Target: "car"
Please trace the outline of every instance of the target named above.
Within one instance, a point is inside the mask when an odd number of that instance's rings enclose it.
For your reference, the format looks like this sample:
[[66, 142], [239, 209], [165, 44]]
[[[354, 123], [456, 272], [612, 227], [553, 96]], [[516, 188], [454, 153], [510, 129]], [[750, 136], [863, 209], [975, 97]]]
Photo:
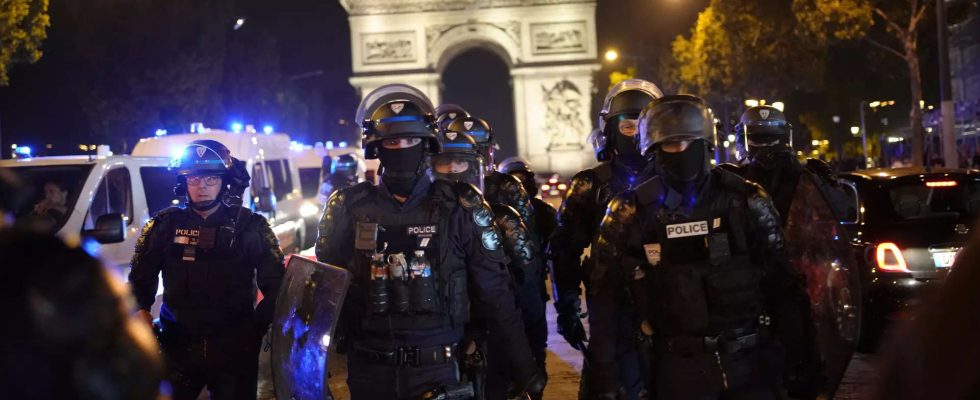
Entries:
[[[141, 139], [133, 148], [132, 156], [178, 157], [186, 145], [195, 140], [214, 140], [226, 146], [231, 152], [232, 156], [245, 162], [251, 178], [249, 189], [243, 199], [243, 205], [267, 218], [285, 254], [302, 250], [305, 238], [316, 233], [307, 231], [302, 212], [310, 213], [310, 207], [304, 210], [304, 200], [300, 187], [300, 175], [293, 159], [296, 155], [293, 144], [288, 135], [279, 133], [262, 133], [251, 130], [236, 133], [215, 129], [201, 129], [196, 133], [166, 134]], [[319, 211], [314, 208], [313, 213]]]
[[850, 236], [861, 281], [861, 321], [859, 349], [866, 351], [872, 350], [885, 329], [894, 321], [908, 319], [925, 294], [940, 287], [980, 213], [980, 172], [975, 170], [911, 167], [907, 168], [861, 170], [843, 174], [841, 178], [849, 190], [854, 210], [842, 223]]

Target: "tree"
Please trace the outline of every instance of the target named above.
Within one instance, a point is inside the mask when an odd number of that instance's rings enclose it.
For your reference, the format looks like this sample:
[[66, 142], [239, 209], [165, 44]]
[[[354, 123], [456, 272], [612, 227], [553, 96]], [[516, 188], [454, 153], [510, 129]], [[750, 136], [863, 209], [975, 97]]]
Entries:
[[48, 13], [48, 0], [9, 0], [0, 2], [0, 86], [5, 86], [9, 83], [8, 70], [10, 66], [16, 63], [33, 63], [41, 58], [41, 44], [47, 36], [47, 29], [50, 25]]
[[916, 0], [890, 1], [855, 0], [794, 0], [793, 8], [808, 34], [822, 41], [862, 39], [882, 50], [904, 61], [907, 67], [911, 96], [910, 125], [912, 132], [912, 165], [922, 166], [924, 149], [924, 131], [922, 125], [923, 112], [920, 105], [923, 98], [922, 92], [921, 69], [918, 49], [920, 29], [925, 19], [929, 2]]

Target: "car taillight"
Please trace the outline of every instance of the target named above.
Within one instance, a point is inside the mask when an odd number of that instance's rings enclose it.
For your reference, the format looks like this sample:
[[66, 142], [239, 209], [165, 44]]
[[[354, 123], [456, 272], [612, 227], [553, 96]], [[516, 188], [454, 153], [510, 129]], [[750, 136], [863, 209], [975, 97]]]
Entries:
[[877, 244], [876, 253], [877, 266], [880, 271], [891, 272], [910, 272], [907, 267], [907, 265], [901, 251], [896, 244], [889, 242]]
[[933, 188], [940, 187], [953, 187], [957, 186], [957, 182], [955, 181], [929, 181], [931, 182], [926, 182], [926, 186], [929, 187]]

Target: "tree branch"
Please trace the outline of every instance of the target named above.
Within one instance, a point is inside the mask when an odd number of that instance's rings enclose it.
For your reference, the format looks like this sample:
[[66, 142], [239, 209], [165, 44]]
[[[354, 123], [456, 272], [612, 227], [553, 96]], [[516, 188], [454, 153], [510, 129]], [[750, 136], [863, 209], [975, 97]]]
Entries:
[[910, 19], [910, 24], [909, 31], [914, 31], [917, 27], [919, 23], [922, 19], [926, 10], [926, 4], [923, 4], [921, 8], [914, 14], [913, 18]]
[[894, 55], [904, 60], [905, 60], [906, 56], [901, 52], [887, 45], [881, 43], [872, 39], [865, 37], [865, 40], [873, 45]]
[[888, 27], [895, 31], [896, 35], [902, 36], [907, 32], [899, 25], [892, 20], [884, 11], [877, 7], [875, 7], [874, 12], [880, 16], [886, 23]]

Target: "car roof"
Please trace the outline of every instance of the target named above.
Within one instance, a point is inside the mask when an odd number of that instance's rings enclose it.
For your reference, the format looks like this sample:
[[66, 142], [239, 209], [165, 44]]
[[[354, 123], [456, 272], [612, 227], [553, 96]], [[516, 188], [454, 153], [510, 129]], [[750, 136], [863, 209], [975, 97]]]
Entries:
[[15, 159], [0, 160], [0, 166], [7, 167], [33, 166], [52, 165], [66, 165], [97, 164], [103, 162], [108, 162], [127, 161], [139, 164], [150, 164], [169, 165], [169, 159], [162, 157], [148, 157], [124, 155], [114, 155], [106, 157], [100, 157], [84, 155], [73, 155], [71, 156], [56, 156], [38, 157]]
[[932, 176], [941, 175], [960, 175], [980, 177], [980, 171], [971, 169], [957, 169], [941, 167], [936, 168], [928, 167], [904, 167], [900, 168], [876, 168], [849, 172], [841, 175], [875, 181], [883, 181], [906, 177], [913, 177], [923, 175], [928, 175]]

